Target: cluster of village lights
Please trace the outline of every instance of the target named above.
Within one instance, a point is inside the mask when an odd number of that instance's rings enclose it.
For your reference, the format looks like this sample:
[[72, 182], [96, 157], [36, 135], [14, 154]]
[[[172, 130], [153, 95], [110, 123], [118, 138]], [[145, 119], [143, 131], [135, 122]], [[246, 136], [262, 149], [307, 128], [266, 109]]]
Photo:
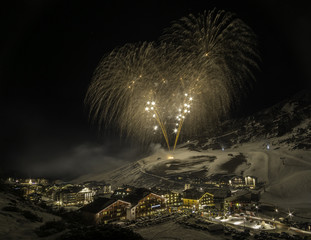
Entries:
[[[175, 150], [176, 146], [182, 126], [185, 119], [186, 115], [190, 113], [191, 102], [193, 101], [193, 98], [186, 93], [184, 94], [185, 98], [182, 106], [180, 106], [178, 110], [178, 114], [176, 118], [178, 122], [175, 125], [175, 127], [172, 132], [176, 134], [175, 140], [174, 147], [173, 149]], [[169, 150], [170, 150], [169, 140], [168, 137], [164, 123], [161, 118], [160, 115], [157, 110], [155, 101], [146, 101], [145, 111], [149, 113], [150, 112], [152, 113], [152, 117], [155, 119], [158, 124], [153, 127], [153, 130], [155, 131], [159, 130], [159, 125], [161, 129]]]

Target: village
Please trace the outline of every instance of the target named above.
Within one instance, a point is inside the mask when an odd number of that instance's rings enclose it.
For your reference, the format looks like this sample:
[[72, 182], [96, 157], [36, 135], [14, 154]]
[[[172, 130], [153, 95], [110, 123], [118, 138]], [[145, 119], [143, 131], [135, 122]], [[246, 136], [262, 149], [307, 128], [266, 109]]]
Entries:
[[68, 211], [78, 210], [85, 213], [86, 218], [95, 223], [108, 223], [113, 221], [132, 220], [141, 217], [150, 216], [160, 212], [174, 212], [179, 211], [195, 213], [193, 212], [200, 212], [203, 214], [209, 213], [211, 215], [224, 215], [228, 213], [244, 210], [254, 214], [259, 201], [260, 190], [262, 184], [256, 184], [257, 180], [255, 177], [228, 176], [219, 174], [208, 178], [199, 178], [186, 182], [182, 191], [166, 189], [158, 187], [148, 188], [139, 188], [127, 185], [119, 186], [114, 188], [108, 183], [91, 181], [80, 184], [63, 183], [59, 184], [52, 183], [45, 179], [17, 179], [9, 178], [6, 182], [22, 192], [25, 198], [35, 202], [43, 202], [58, 209], [63, 208]]
[[171, 190], [158, 187], [149, 188], [142, 188], [126, 185], [114, 187], [107, 183], [103, 182], [89, 181], [82, 184], [62, 183], [57, 183], [44, 179], [19, 179], [7, 178], [6, 183], [22, 193], [25, 198], [35, 203], [43, 203], [57, 211], [79, 212], [85, 223], [94, 225], [113, 224], [133, 228], [143, 227], [172, 219], [181, 224], [211, 231], [221, 231], [226, 233], [230, 231], [248, 231], [253, 230], [266, 232], [270, 230], [274, 234], [287, 234], [291, 232], [307, 235], [311, 234], [310, 227], [310, 222], [293, 222], [293, 213], [287, 213], [275, 206], [260, 202], [260, 193], [266, 189], [264, 183], [258, 182], [256, 177], [250, 176], [245, 177], [234, 175], [217, 174], [206, 178], [187, 179], [182, 190]]

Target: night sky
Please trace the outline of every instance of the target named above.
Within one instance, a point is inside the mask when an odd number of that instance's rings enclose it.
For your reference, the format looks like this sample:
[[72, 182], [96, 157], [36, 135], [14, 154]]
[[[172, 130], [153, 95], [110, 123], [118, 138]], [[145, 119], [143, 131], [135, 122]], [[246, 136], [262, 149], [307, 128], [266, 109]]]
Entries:
[[260, 50], [262, 59], [261, 72], [257, 74], [257, 82], [249, 98], [244, 101], [236, 117], [250, 114], [275, 103], [304, 89], [311, 89], [311, 14], [306, 2], [293, 1], [255, 0], [249, 1], [173, 1], [52, 1], [26, 0], [24, 1], [8, 1], [10, 5], [2, 5], [0, 9], [1, 15], [0, 88], [1, 106], [1, 151], [0, 174], [4, 176], [22, 174], [28, 177], [43, 176], [68, 179], [91, 171], [105, 171], [137, 159], [142, 153], [138, 151], [135, 142], [130, 143], [122, 141], [113, 128], [108, 132], [98, 133], [97, 128], [89, 123], [87, 110], [83, 103], [86, 91], [96, 67], [102, 56], [116, 47], [130, 42], [147, 41], [156, 41], [165, 27], [169, 26], [171, 22], [191, 13], [195, 14], [215, 8], [233, 11], [252, 28], [259, 38]]

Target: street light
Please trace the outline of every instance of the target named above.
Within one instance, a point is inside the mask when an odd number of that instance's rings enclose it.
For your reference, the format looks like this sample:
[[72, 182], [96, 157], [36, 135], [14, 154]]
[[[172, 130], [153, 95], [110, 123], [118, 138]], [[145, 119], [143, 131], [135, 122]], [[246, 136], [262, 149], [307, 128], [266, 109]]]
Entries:
[[276, 213], [274, 218], [276, 218], [277, 212], [278, 214], [278, 210], [279, 209], [275, 208], [275, 213]]
[[293, 213], [291, 212], [290, 211], [288, 215], [291, 219], [293, 217]]
[[257, 217], [258, 215], [258, 206], [256, 205]]
[[288, 210], [288, 216], [290, 219], [291, 220], [292, 220], [293, 214], [294, 213], [289, 211], [291, 210]]

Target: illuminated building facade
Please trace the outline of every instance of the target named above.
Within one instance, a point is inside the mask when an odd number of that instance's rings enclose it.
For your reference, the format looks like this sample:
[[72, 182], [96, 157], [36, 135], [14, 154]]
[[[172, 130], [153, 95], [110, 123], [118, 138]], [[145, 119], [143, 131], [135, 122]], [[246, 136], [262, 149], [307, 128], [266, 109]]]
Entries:
[[244, 177], [240, 176], [235, 176], [229, 180], [229, 185], [232, 187], [236, 188], [240, 187], [244, 187], [245, 186], [245, 182]]
[[144, 216], [149, 216], [162, 211], [166, 211], [166, 207], [165, 198], [153, 193], [143, 191], [146, 189], [138, 189], [138, 191], [134, 191], [131, 195], [124, 199], [108, 198], [99, 198], [95, 200], [91, 203], [81, 208], [84, 218], [89, 222], [97, 224], [103, 223], [104, 224], [114, 221], [125, 220], [125, 219], [132, 220]]
[[259, 193], [257, 192], [253, 192], [245, 190], [246, 191], [242, 191], [235, 195], [227, 198], [225, 199], [224, 206], [226, 211], [231, 211], [249, 210], [257, 204], [259, 200]]
[[202, 192], [198, 191], [195, 189], [187, 189], [189, 190], [185, 190], [183, 196], [183, 207], [189, 209], [193, 209], [191, 210], [196, 211], [204, 208], [205, 207], [210, 207], [214, 206], [214, 195], [208, 192]]
[[98, 199], [97, 199], [93, 202], [87, 205], [80, 209], [82, 215], [87, 222], [87, 223], [100, 224], [106, 224], [112, 221], [125, 220], [126, 218], [128, 209], [130, 209], [131, 203], [123, 201], [123, 200], [104, 198], [100, 198]]
[[135, 208], [135, 218], [143, 216], [149, 216], [154, 214], [157, 212], [166, 210], [165, 198], [156, 194], [152, 193], [151, 193], [146, 196], [142, 198], [134, 208]]
[[183, 202], [180, 193], [174, 191], [158, 189], [154, 188], [153, 190], [152, 188], [152, 192], [160, 196], [165, 198], [166, 203], [166, 207], [170, 210], [168, 211], [177, 210], [178, 210], [179, 207], [182, 206]]
[[118, 200], [114, 202], [106, 207], [102, 210], [96, 214], [96, 222], [98, 223], [102, 223], [106, 224], [111, 221], [121, 220], [125, 220], [127, 216], [127, 209], [129, 209], [131, 205], [130, 203], [120, 200]]
[[252, 176], [244, 176], [246, 177], [238, 176], [233, 176], [229, 181], [229, 185], [234, 188], [236, 188], [247, 187], [252, 189], [256, 187], [257, 178]]
[[112, 192], [112, 188], [110, 184], [106, 184], [108, 185], [104, 185], [103, 188], [103, 192], [106, 193], [111, 193]]
[[68, 187], [64, 189], [62, 189], [56, 193], [56, 197], [59, 205], [64, 206], [79, 206], [87, 204], [93, 201], [93, 198], [96, 192], [88, 188], [85, 188], [81, 189], [81, 187]]
[[256, 187], [257, 178], [255, 177], [250, 176], [246, 176], [245, 179], [245, 185], [248, 187], [252, 188], [252, 189]]
[[168, 192], [163, 195], [163, 196], [166, 200], [166, 206], [169, 207], [180, 207], [183, 203], [181, 198], [181, 194], [177, 193], [178, 192], [169, 191]]

